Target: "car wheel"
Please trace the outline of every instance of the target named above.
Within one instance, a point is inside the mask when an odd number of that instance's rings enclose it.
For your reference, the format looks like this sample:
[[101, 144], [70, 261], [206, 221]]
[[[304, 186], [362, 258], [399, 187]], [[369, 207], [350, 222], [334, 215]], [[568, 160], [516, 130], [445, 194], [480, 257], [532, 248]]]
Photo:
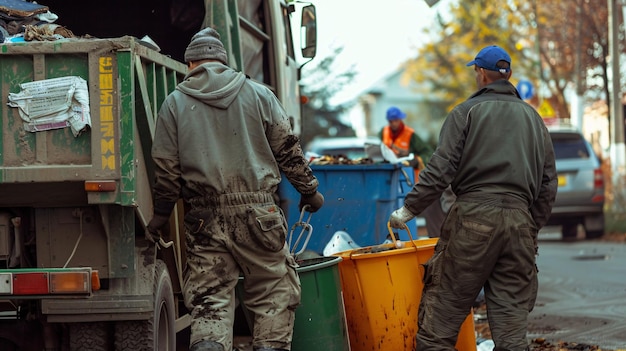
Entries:
[[586, 234], [585, 239], [596, 239], [601, 237], [604, 235], [605, 219], [604, 213], [597, 215], [585, 216], [584, 226]]
[[586, 231], [586, 235], [585, 238], [588, 239], [596, 239], [602, 237], [604, 234], [604, 230], [588, 230], [590, 231]]
[[562, 239], [566, 241], [572, 241], [576, 240], [578, 231], [578, 224], [576, 223], [566, 223], [562, 225]]

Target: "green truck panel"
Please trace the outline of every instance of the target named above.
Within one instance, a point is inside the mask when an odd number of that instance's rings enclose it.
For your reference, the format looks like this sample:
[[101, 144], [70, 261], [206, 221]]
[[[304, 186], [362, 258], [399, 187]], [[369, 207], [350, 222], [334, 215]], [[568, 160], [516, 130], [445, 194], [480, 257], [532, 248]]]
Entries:
[[[148, 156], [157, 109], [167, 95], [184, 76], [186, 69], [184, 65], [152, 51], [139, 44], [134, 37], [114, 39], [69, 40], [53, 42], [32, 42], [24, 44], [5, 44], [1, 46], [0, 67], [1, 84], [0, 132], [0, 186], [12, 183], [34, 182], [38, 183], [67, 182], [110, 179], [118, 182], [118, 192], [113, 200], [109, 193], [98, 197], [90, 197], [90, 201], [112, 203], [134, 207], [138, 168], [149, 166], [136, 163], [138, 158], [142, 160]], [[17, 109], [7, 106], [9, 93], [19, 93], [21, 83], [66, 76], [80, 76], [88, 82], [92, 127], [75, 138], [68, 128], [57, 129], [38, 132], [25, 132]]]

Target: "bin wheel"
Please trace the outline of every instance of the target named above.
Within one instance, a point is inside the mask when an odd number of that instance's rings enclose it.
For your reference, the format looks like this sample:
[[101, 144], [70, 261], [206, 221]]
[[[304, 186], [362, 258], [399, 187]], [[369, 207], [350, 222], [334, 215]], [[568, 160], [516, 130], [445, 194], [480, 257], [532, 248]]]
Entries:
[[115, 326], [115, 350], [158, 351], [172, 351], [176, 350], [176, 336], [174, 323], [175, 319], [175, 307], [172, 283], [164, 261], [158, 260], [155, 266], [154, 293], [154, 310], [152, 319], [139, 321], [125, 321], [117, 322]]

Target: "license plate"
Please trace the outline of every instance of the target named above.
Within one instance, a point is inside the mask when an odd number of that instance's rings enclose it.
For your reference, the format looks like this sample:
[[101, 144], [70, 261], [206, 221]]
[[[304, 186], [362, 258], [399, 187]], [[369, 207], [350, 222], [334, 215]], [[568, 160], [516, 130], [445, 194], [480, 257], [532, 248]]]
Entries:
[[558, 175], [558, 186], [561, 187], [566, 185], [567, 184], [567, 180], [565, 175]]

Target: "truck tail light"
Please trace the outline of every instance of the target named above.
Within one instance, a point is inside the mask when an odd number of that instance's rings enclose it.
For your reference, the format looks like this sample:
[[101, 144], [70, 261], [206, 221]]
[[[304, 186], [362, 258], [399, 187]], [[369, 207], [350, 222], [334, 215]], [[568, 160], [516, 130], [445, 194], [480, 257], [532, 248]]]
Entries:
[[13, 285], [13, 295], [44, 295], [49, 293], [48, 284], [48, 272], [34, 272], [32, 273], [23, 273], [13, 274], [13, 279], [12, 283]]
[[93, 270], [91, 273], [91, 282], [92, 290], [95, 291], [100, 290], [101, 286], [98, 272], [97, 270]]
[[29, 269], [28, 271], [14, 270], [0, 272], [0, 295], [11, 295], [30, 296], [74, 294], [85, 295], [100, 289], [100, 282], [98, 271], [90, 268], [76, 268], [62, 269], [53, 268], [49, 269]]
[[112, 192], [116, 191], [116, 182], [112, 180], [102, 180], [98, 181], [85, 181], [85, 191], [90, 192]]
[[50, 275], [50, 293], [53, 294], [88, 293], [91, 281], [91, 275], [87, 272], [52, 272]]
[[5, 295], [10, 295], [13, 293], [12, 288], [12, 273], [0, 273], [0, 294]]

